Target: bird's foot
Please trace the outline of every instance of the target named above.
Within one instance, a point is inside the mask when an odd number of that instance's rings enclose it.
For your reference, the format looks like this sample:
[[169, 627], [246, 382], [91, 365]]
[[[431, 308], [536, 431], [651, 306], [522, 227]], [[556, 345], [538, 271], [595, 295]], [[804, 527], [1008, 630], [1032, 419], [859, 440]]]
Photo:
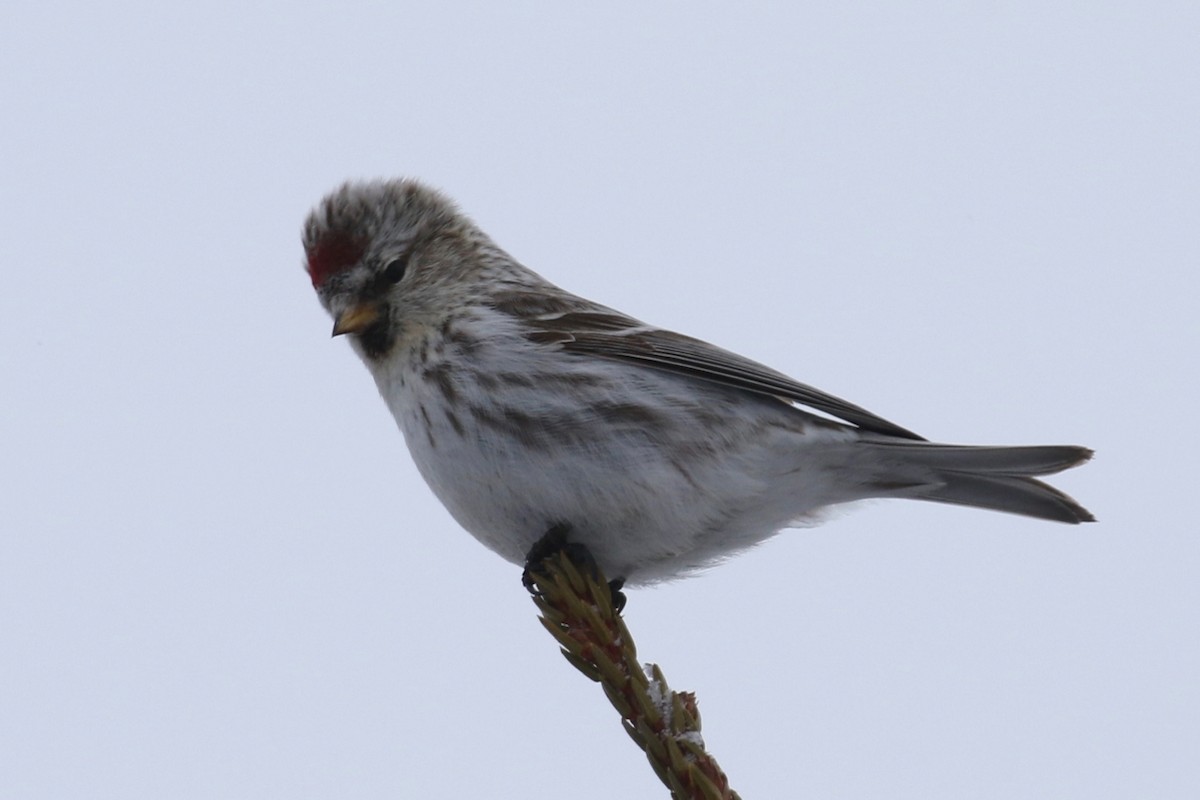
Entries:
[[[589, 573], [592, 578], [599, 578], [601, 574], [598, 564], [589, 549], [581, 543], [569, 541], [568, 536], [571, 529], [568, 523], [560, 523], [551, 527], [530, 549], [527, 553], [521, 582], [531, 595], [537, 596], [536, 575], [545, 574], [544, 565], [546, 560], [557, 553], [561, 553], [578, 568]], [[628, 599], [621, 590], [624, 584], [624, 578], [618, 578], [608, 582], [614, 608], [618, 614], [622, 611]]]
[[622, 614], [627, 602], [627, 596], [621, 590], [625, 582], [625, 578], [616, 578], [608, 582], [614, 610], [618, 616]]

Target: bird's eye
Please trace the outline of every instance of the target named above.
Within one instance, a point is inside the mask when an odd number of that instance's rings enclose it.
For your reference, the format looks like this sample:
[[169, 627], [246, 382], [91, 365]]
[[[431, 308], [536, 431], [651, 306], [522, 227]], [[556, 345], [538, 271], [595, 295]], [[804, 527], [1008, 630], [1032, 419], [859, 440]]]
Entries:
[[407, 268], [407, 257], [399, 257], [389, 262], [383, 272], [384, 279], [387, 283], [394, 284], [399, 282], [403, 277]]

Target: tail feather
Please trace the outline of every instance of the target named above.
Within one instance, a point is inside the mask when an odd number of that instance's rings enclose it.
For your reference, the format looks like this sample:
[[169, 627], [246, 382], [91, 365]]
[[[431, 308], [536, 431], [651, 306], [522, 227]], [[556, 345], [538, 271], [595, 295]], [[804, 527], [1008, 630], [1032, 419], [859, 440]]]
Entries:
[[949, 472], [939, 473], [944, 485], [917, 497], [924, 500], [990, 509], [1072, 524], [1095, 521], [1094, 516], [1074, 499], [1048, 484], [1030, 477], [988, 476]]
[[990, 509], [1072, 524], [1094, 521], [1094, 515], [1066, 494], [1034, 477], [1056, 473], [1085, 462], [1093, 456], [1090, 449], [1074, 446], [1001, 447], [945, 445], [871, 437], [870, 442], [884, 461], [898, 466], [902, 474], [909, 474], [914, 468], [912, 487], [915, 491], [905, 494], [916, 499]]

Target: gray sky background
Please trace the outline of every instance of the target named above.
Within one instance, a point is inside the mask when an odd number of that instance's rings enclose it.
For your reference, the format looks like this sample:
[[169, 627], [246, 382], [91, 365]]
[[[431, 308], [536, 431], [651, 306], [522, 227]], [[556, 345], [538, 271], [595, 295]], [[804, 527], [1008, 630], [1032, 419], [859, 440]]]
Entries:
[[511, 567], [462, 532], [422, 484], [365, 369], [330, 329], [301, 269], [299, 223], [322, 194], [347, 177], [416, 175], [446, 190], [516, 257], [566, 288], [744, 353], [936, 439], [977, 443], [1080, 443], [1097, 449], [1096, 461], [1055, 481], [1096, 512], [1100, 524], [1075, 528], [934, 505], [879, 501], [777, 539], [699, 578], [631, 594], [627, 618], [644, 659], [660, 663], [673, 687], [697, 691], [709, 746], [745, 798], [1191, 798], [1200, 796], [1200, 549], [1195, 520], [1200, 169], [1200, 6], [1194, 3], [806, 4], [415, 4], [15, 4], [0, 11], [0, 376], [0, 794], [6, 798], [665, 797], [599, 690], [561, 660]]

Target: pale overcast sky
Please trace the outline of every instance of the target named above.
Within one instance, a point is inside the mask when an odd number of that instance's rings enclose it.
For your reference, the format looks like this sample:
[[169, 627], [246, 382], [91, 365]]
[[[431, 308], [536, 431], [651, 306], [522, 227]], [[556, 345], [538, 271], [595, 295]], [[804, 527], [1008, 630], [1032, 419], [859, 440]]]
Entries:
[[0, 377], [0, 797], [25, 800], [130, 798], [666, 797], [599, 690], [560, 659], [512, 567], [461, 531], [420, 480], [366, 370], [330, 329], [302, 270], [298, 226], [317, 199], [346, 177], [417, 176], [447, 191], [515, 257], [570, 290], [749, 355], [937, 440], [1001, 444], [1074, 443], [1096, 448], [1096, 461], [1054, 481], [1094, 511], [1101, 522], [1079, 528], [929, 504], [879, 501], [779, 537], [701, 577], [631, 594], [626, 615], [644, 659], [660, 663], [673, 688], [697, 691], [708, 745], [744, 798], [1192, 798], [1200, 796], [1200, 541], [1195, 518], [1200, 177], [1200, 6], [1194, 3], [811, 4], [559, 3], [17, 3], [0, 12]]

